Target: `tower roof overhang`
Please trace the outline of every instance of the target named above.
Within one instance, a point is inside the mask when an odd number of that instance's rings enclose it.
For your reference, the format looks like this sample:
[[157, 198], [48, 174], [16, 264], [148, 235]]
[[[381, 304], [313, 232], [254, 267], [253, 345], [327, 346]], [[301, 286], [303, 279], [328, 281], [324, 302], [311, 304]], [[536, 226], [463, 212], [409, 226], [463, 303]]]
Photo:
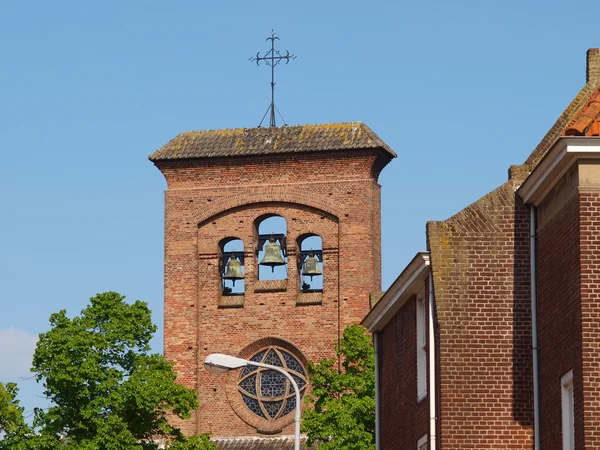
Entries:
[[227, 157], [297, 153], [307, 153], [329, 151], [340, 151], [374, 149], [380, 149], [390, 160], [398, 155], [367, 126], [359, 121], [358, 122], [341, 123], [260, 128], [245, 128], [183, 132], [149, 156], [150, 161], [157, 162], [171, 160]]

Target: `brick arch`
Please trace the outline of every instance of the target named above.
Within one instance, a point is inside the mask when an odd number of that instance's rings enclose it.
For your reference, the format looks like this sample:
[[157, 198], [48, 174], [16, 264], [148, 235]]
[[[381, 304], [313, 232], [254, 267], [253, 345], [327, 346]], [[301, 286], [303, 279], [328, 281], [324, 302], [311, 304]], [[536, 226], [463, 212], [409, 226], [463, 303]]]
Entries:
[[300, 235], [296, 237], [296, 241], [300, 240], [301, 241], [309, 237], [315, 236], [321, 238], [322, 242], [323, 240], [323, 236], [320, 231], [314, 230], [312, 228], [308, 228], [308, 230], [307, 230]]
[[305, 191], [299, 192], [286, 190], [285, 192], [279, 192], [275, 191], [263, 192], [243, 193], [219, 199], [215, 204], [200, 211], [194, 218], [197, 224], [201, 224], [210, 220], [214, 217], [232, 209], [243, 206], [256, 205], [263, 203], [285, 203], [311, 207], [332, 216], [336, 221], [343, 215], [343, 211], [338, 205], [331, 201], [318, 198], [312, 198], [307, 195]]

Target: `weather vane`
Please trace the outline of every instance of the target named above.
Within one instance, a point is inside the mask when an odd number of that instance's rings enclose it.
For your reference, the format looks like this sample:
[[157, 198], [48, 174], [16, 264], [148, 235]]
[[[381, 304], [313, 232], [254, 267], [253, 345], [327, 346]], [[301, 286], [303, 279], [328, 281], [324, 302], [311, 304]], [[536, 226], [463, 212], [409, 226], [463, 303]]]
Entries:
[[249, 59], [250, 61], [255, 62], [260, 66], [260, 62], [265, 61], [266, 65], [271, 67], [272, 80], [271, 81], [271, 90], [272, 96], [270, 105], [262, 119], [259, 125], [259, 128], [270, 110], [270, 126], [275, 128], [276, 124], [275, 110], [279, 115], [286, 126], [285, 120], [275, 105], [274, 99], [275, 79], [275, 68], [283, 59], [287, 65], [291, 59], [295, 59], [296, 55], [290, 53], [286, 50], [286, 54], [282, 55], [279, 51], [275, 49], [275, 40], [279, 40], [279, 39], [272, 30], [272, 35], [265, 40], [271, 40], [271, 49], [266, 52], [264, 56], [260, 56], [260, 52], [257, 52], [256, 56]]

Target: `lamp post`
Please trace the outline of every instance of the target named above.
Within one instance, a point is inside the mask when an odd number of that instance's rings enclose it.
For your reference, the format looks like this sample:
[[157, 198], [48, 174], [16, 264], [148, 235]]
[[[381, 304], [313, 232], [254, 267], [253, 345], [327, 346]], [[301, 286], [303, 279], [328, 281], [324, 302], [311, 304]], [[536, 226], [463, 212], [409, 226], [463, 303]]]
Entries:
[[223, 354], [211, 354], [205, 359], [204, 366], [207, 371], [213, 374], [222, 374], [228, 372], [229, 370], [236, 369], [250, 365], [270, 369], [283, 374], [291, 383], [294, 389], [296, 401], [295, 420], [295, 450], [300, 450], [300, 427], [301, 415], [300, 392], [297, 384], [291, 375], [285, 370], [280, 367], [272, 365], [243, 359]]

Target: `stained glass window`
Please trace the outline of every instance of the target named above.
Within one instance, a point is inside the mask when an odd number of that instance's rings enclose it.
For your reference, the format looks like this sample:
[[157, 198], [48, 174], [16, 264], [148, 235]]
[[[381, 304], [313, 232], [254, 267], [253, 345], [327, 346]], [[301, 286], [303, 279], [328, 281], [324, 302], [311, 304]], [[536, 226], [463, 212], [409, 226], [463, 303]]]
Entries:
[[258, 401], [256, 398], [248, 397], [250, 396], [243, 396], [243, 400], [246, 405], [252, 412], [260, 417], [264, 417]]
[[295, 397], [291, 397], [286, 403], [286, 405], [282, 412], [282, 416], [286, 415], [294, 411], [296, 407], [296, 402]]
[[[246, 366], [245, 366], [242, 372], [242, 376], [247, 375], [259, 369], [255, 366], [248, 365]], [[263, 352], [258, 353], [251, 358], [250, 359], [251, 361], [260, 362], [263, 358], [265, 354], [264, 350]]]
[[[246, 406], [257, 416], [270, 420], [275, 420], [293, 412], [296, 406], [296, 401], [293, 387], [288, 379], [282, 373], [266, 368], [262, 368], [248, 365], [241, 371], [238, 383], [238, 389]], [[291, 374], [299, 388], [301, 397], [303, 397], [307, 386], [306, 372], [300, 362], [290, 353], [277, 347], [271, 347], [258, 352], [249, 360], [272, 365], [282, 368]]]

